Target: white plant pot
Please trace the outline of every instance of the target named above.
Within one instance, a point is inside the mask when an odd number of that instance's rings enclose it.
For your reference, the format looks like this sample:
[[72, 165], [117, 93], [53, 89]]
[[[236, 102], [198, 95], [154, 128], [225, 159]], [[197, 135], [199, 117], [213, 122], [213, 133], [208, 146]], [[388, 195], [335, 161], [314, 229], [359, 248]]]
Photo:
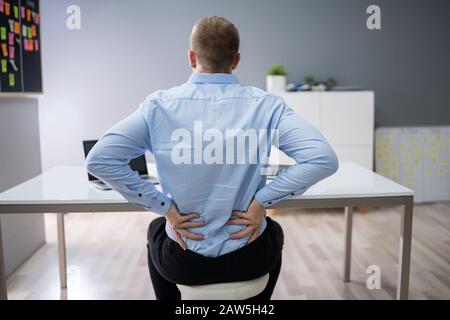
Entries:
[[278, 76], [270, 75], [266, 77], [266, 90], [269, 92], [274, 92], [274, 93], [278, 92], [282, 92], [286, 91], [286, 76]]

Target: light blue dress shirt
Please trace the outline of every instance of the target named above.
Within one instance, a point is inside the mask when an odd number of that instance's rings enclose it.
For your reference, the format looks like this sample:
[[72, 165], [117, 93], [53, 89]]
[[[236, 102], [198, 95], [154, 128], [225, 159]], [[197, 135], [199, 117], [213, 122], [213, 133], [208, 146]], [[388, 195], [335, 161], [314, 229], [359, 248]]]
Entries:
[[[253, 87], [241, 85], [235, 75], [194, 73], [186, 84], [164, 91], [158, 91], [150, 95], [133, 114], [111, 128], [99, 141], [87, 157], [87, 168], [90, 173], [110, 185], [130, 202], [163, 216], [174, 202], [182, 214], [199, 213], [206, 226], [189, 230], [204, 235], [204, 241], [184, 239], [188, 249], [203, 255], [213, 257], [225, 254], [243, 247], [250, 237], [231, 241], [230, 234], [242, 230], [245, 226], [227, 225], [233, 210], [246, 211], [253, 198], [265, 207], [269, 207], [286, 198], [304, 193], [311, 186], [334, 173], [338, 166], [336, 154], [321, 133], [296, 113], [278, 96]], [[184, 152], [193, 152], [188, 156], [191, 160], [207, 148], [209, 141], [178, 141], [180, 132], [191, 133], [193, 138], [200, 123], [202, 132], [224, 133], [210, 136], [208, 140], [223, 139], [219, 145], [227, 145], [227, 129], [243, 130], [254, 129], [278, 133], [277, 147], [297, 162], [266, 186], [266, 176], [261, 174], [264, 162], [262, 157], [256, 162], [239, 162], [233, 154], [234, 164], [207, 161], [200, 159], [180, 163], [179, 159], [174, 162], [174, 154], [187, 156]], [[153, 184], [140, 178], [129, 166], [129, 160], [143, 155], [147, 150], [154, 155], [161, 185], [162, 192], [158, 191]], [[172, 228], [166, 223], [166, 232], [171, 239], [176, 239]], [[270, 146], [262, 151], [267, 157], [270, 152]], [[234, 152], [238, 153], [241, 146], [236, 142]], [[272, 135], [268, 133], [269, 144], [274, 141]], [[234, 150], [224, 149], [227, 155]], [[249, 147], [251, 152], [260, 152]]]

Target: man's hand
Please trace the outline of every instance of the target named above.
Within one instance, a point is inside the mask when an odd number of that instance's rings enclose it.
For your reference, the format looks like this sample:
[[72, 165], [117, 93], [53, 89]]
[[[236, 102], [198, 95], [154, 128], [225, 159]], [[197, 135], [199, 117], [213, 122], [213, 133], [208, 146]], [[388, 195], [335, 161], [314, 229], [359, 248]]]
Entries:
[[186, 237], [186, 238], [199, 241], [204, 239], [203, 235], [199, 234], [193, 233], [187, 230], [189, 228], [196, 228], [201, 227], [205, 225], [203, 221], [194, 222], [190, 220], [201, 217], [196, 212], [185, 216], [180, 214], [176, 206], [173, 203], [171, 207], [165, 217], [168, 222], [169, 222], [175, 233], [178, 244], [182, 247], [183, 250], [187, 250], [187, 247], [185, 243], [182, 238], [182, 236]]
[[247, 227], [239, 232], [235, 233], [230, 236], [230, 239], [240, 239], [245, 237], [251, 234], [249, 241], [246, 243], [251, 243], [259, 237], [260, 233], [261, 227], [265, 218], [266, 213], [266, 209], [260, 204], [255, 200], [253, 200], [249, 207], [247, 212], [233, 211], [232, 218], [237, 216], [237, 219], [230, 219], [227, 224], [234, 225], [244, 225]]

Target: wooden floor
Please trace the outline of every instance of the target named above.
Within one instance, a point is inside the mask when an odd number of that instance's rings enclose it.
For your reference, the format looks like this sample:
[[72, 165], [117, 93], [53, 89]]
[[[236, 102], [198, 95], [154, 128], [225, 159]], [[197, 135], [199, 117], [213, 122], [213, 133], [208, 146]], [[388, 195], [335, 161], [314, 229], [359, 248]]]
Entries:
[[[400, 208], [383, 208], [355, 214], [354, 221], [352, 270], [352, 282], [343, 284], [342, 278], [344, 223], [342, 210], [290, 210], [278, 211], [275, 218], [283, 227], [285, 234], [285, 245], [281, 275], [274, 293], [273, 299], [393, 299], [395, 295], [400, 222]], [[69, 290], [61, 293], [59, 289], [56, 236], [56, 217], [49, 214], [46, 220], [48, 243], [39, 250], [8, 279], [9, 299], [155, 299], [147, 271], [146, 250], [146, 228], [155, 215], [147, 213], [93, 213], [89, 214], [69, 214], [66, 218], [66, 230], [68, 257]], [[415, 206], [413, 232], [412, 258], [410, 284], [410, 299], [450, 299], [450, 202]], [[372, 264], [381, 268], [381, 289], [369, 290], [366, 285], [366, 268]]]

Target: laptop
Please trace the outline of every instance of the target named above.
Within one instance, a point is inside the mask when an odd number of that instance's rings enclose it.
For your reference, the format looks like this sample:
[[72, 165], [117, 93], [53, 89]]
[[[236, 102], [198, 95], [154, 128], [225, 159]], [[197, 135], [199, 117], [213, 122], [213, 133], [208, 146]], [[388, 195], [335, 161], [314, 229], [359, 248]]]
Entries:
[[[130, 161], [129, 165], [133, 171], [137, 171], [142, 179], [146, 179], [155, 184], [158, 184], [159, 182], [157, 178], [150, 176], [149, 177], [145, 155], [139, 157]], [[104, 182], [89, 173], [88, 174], [88, 178], [90, 183], [95, 186], [103, 190], [111, 190], [111, 188]], [[83, 141], [84, 153], [86, 158], [91, 150], [98, 141], [99, 140], [89, 140]]]

